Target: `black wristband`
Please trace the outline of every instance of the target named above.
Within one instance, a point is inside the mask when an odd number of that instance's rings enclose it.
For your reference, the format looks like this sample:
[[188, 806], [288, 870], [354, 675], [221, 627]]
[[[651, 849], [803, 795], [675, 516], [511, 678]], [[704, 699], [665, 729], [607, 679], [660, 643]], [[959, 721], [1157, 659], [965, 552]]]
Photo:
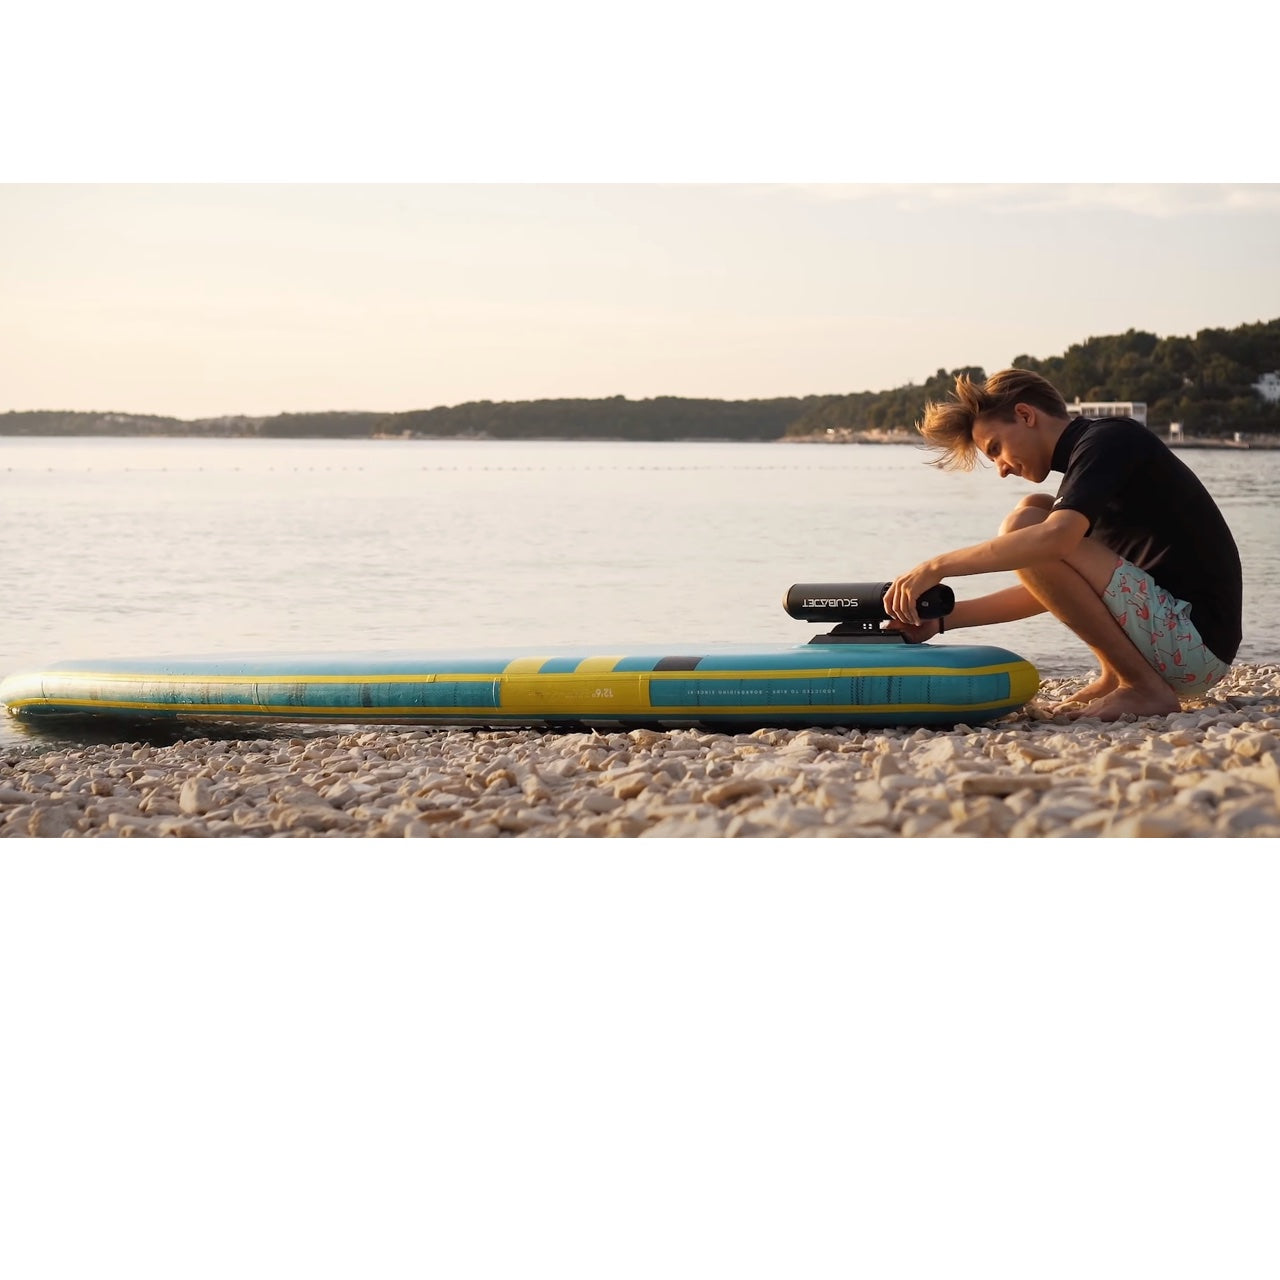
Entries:
[[938, 634], [941, 634], [945, 632], [945, 617], [940, 615], [938, 619], [939, 627]]

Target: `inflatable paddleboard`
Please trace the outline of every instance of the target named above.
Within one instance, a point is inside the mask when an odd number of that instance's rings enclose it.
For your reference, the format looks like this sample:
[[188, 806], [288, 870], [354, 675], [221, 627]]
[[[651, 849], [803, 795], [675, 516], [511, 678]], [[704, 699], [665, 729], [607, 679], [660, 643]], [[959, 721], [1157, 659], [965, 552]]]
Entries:
[[38, 727], [72, 719], [103, 724], [161, 719], [231, 723], [265, 721], [437, 725], [622, 728], [651, 727], [874, 726], [975, 724], [1005, 715], [1026, 703], [1038, 691], [1038, 673], [1029, 662], [1002, 648], [942, 643], [825, 642], [821, 639], [792, 647], [700, 646], [621, 649], [517, 649], [456, 654], [405, 652], [296, 656], [260, 655], [71, 661], [0, 681], [0, 700], [17, 719]]

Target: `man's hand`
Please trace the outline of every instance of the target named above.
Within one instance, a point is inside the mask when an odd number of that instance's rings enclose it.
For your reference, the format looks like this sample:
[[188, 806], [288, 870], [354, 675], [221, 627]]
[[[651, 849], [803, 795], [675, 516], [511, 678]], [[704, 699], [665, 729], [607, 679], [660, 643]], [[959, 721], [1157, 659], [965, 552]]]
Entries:
[[924, 562], [893, 581], [883, 597], [883, 603], [886, 611], [894, 621], [915, 627], [921, 624], [915, 603], [925, 592], [943, 582], [943, 576], [933, 567], [931, 562]]
[[917, 625], [913, 625], [890, 620], [883, 626], [883, 630], [888, 633], [899, 633], [904, 635], [909, 642], [917, 643], [930, 639], [940, 633], [942, 625], [942, 618], [932, 618], [924, 620]]

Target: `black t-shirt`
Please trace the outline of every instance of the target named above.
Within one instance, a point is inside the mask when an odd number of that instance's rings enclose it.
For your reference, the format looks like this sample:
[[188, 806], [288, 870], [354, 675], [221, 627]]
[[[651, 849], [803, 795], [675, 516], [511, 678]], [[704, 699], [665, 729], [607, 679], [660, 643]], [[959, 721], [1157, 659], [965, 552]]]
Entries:
[[1150, 430], [1131, 418], [1076, 419], [1071, 420], [1055, 447], [1051, 467], [1065, 474], [1053, 507], [1081, 512], [1090, 522], [1089, 535], [1148, 572], [1162, 588], [1191, 605], [1191, 618], [1208, 648], [1224, 662], [1234, 661], [1241, 640], [1242, 574], [1238, 550], [1221, 512], [1197, 476]]

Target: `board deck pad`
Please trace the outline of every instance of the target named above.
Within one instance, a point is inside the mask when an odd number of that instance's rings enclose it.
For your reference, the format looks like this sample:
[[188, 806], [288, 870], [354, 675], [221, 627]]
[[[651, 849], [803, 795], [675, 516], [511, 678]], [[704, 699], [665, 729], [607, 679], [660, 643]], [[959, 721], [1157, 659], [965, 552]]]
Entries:
[[1007, 715], [1034, 697], [1040, 681], [1033, 664], [1000, 647], [925, 643], [917, 644], [810, 643], [788, 647], [743, 645], [485, 650], [451, 654], [411, 651], [299, 655], [257, 654], [66, 661], [34, 673], [12, 675], [0, 682], [0, 699], [11, 715], [30, 725], [75, 720], [103, 722], [156, 719], [511, 726], [677, 727], [866, 726], [973, 724]]

